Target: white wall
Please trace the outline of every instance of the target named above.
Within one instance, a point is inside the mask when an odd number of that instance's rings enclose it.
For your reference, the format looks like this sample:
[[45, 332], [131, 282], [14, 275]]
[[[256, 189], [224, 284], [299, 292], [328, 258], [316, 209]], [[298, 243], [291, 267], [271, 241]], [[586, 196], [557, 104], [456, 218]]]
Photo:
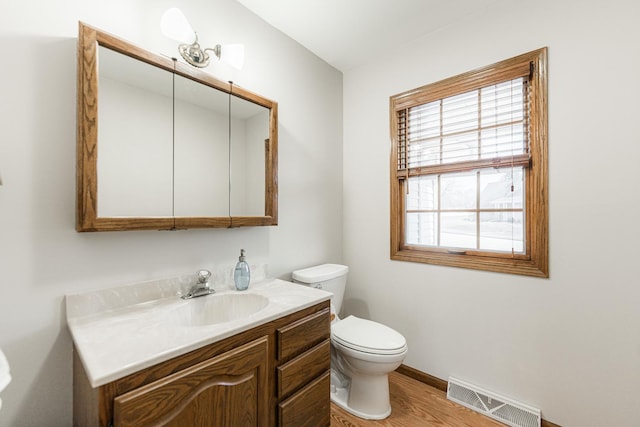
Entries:
[[[0, 426], [71, 426], [72, 389], [71, 340], [65, 325], [64, 294], [195, 272], [198, 268], [236, 262], [240, 247], [245, 248], [250, 262], [268, 262], [273, 276], [286, 278], [290, 271], [317, 263], [342, 261], [342, 75], [232, 0], [151, 1], [147, 0], [74, 1], [3, 1], [0, 14], [0, 49], [4, 54], [0, 76], [0, 173], [4, 185], [0, 189], [0, 345], [9, 360], [13, 381], [1, 395]], [[220, 42], [243, 42], [246, 47], [246, 63], [241, 73], [218, 66], [209, 69], [219, 78], [233, 82], [279, 102], [279, 226], [265, 228], [155, 232], [77, 233], [74, 228], [75, 174], [76, 39], [78, 19], [151, 50], [177, 56], [176, 44], [160, 35], [159, 24], [161, 13], [170, 6], [180, 6], [199, 33], [201, 44], [208, 47]]]
[[[640, 398], [640, 286], [637, 278], [640, 196], [637, 179], [640, 138], [637, 125], [640, 107], [636, 98], [640, 95], [639, 2], [630, 0], [603, 1], [545, 0], [534, 2], [498, 0], [480, 15], [472, 16], [365, 65], [344, 74], [344, 260], [351, 267], [345, 309], [391, 325], [406, 336], [410, 348], [405, 364], [443, 379], [451, 375], [542, 408], [544, 419], [566, 426], [637, 426]], [[549, 46], [550, 276], [548, 280], [389, 260], [389, 96], [507, 58], [545, 46]]]

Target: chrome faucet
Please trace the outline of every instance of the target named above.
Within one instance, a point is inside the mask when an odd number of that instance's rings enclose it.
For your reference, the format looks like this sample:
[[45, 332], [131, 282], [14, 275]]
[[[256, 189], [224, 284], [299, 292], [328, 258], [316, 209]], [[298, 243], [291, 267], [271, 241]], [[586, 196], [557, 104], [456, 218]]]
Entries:
[[209, 281], [211, 274], [208, 270], [199, 270], [197, 273], [197, 282], [186, 295], [181, 296], [182, 299], [189, 299], [209, 295], [215, 292], [215, 289], [210, 288]]

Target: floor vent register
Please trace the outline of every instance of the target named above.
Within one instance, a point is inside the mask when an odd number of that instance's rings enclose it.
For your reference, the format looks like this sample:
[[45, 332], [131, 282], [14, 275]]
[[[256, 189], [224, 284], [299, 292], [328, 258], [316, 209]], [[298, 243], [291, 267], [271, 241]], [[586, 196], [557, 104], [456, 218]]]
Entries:
[[507, 398], [454, 378], [450, 377], [448, 382], [447, 395], [448, 399], [501, 422], [513, 427], [541, 427], [541, 413], [539, 409], [530, 406]]

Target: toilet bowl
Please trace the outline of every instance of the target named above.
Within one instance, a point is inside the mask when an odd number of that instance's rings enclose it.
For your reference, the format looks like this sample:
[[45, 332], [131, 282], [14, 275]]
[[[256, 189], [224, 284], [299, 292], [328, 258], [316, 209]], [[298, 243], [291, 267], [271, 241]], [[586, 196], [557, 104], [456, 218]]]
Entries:
[[326, 264], [292, 272], [292, 277], [294, 282], [322, 289], [333, 293], [331, 304], [335, 317], [331, 324], [331, 400], [347, 411], [361, 418], [377, 420], [387, 418], [391, 412], [388, 383], [388, 373], [396, 369], [403, 362], [408, 350], [405, 338], [401, 334], [389, 327], [374, 321], [351, 316], [341, 320], [337, 315], [340, 311], [345, 288], [348, 267], [335, 264]]

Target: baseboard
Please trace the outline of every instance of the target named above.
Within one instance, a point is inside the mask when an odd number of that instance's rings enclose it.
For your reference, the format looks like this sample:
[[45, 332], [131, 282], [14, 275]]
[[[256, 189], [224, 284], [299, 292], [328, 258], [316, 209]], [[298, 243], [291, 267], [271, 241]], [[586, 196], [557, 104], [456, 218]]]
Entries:
[[[446, 393], [447, 389], [448, 382], [447, 381], [423, 372], [411, 367], [402, 364], [399, 368], [396, 369], [397, 372], [406, 376], [414, 379], [432, 387], [442, 391]], [[549, 421], [542, 419], [541, 423], [541, 427], [562, 427]]]
[[441, 379], [418, 370], [402, 364], [396, 371], [408, 377], [412, 378], [430, 386], [446, 393], [448, 384], [447, 381]]

